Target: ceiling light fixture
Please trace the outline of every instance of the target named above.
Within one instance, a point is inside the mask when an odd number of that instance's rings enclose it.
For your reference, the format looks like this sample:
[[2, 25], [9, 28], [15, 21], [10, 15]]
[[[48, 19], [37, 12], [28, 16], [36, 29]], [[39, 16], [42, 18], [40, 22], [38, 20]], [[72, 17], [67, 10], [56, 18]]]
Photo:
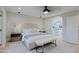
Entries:
[[47, 11], [43, 12], [46, 14], [49, 12]]
[[46, 8], [42, 11], [46, 14], [50, 12], [49, 8], [48, 10], [46, 5], [45, 7]]
[[18, 7], [19, 10], [22, 10], [20, 9], [22, 8]]
[[18, 7], [18, 14], [21, 14], [21, 7]]

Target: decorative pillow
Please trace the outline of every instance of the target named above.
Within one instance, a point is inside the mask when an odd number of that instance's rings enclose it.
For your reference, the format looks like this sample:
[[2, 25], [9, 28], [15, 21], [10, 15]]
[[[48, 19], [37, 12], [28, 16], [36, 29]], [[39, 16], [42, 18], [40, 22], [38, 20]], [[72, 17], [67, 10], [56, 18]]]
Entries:
[[23, 29], [23, 33], [27, 33], [28, 34], [32, 32], [32, 29]]

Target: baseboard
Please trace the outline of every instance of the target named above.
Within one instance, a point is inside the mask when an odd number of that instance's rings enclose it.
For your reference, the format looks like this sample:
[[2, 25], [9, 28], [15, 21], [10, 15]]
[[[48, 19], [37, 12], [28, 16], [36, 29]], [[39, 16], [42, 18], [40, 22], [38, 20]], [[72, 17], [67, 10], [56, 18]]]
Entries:
[[79, 45], [71, 42], [69, 42], [62, 40], [65, 42], [70, 44]]

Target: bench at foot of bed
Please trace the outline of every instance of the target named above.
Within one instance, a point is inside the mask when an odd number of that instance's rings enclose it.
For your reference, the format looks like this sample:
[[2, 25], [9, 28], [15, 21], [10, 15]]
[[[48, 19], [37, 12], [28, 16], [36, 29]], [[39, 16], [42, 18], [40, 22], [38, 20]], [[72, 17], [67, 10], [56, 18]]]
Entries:
[[[46, 45], [47, 46], [53, 44], [54, 44], [56, 48], [56, 40], [53, 40], [53, 42], [50, 42], [43, 45], [37, 45], [37, 47], [33, 48], [37, 50], [35, 51], [38, 53], [44, 53], [44, 49]], [[41, 52], [38, 50], [41, 49]]]

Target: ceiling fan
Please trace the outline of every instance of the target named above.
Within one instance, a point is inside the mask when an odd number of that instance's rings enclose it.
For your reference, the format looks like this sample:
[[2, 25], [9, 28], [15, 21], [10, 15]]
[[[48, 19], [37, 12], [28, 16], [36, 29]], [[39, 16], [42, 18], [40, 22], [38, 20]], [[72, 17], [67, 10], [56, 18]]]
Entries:
[[48, 12], [52, 11], [47, 8], [49, 6], [45, 6], [45, 9], [43, 11], [45, 14], [50, 13]]

